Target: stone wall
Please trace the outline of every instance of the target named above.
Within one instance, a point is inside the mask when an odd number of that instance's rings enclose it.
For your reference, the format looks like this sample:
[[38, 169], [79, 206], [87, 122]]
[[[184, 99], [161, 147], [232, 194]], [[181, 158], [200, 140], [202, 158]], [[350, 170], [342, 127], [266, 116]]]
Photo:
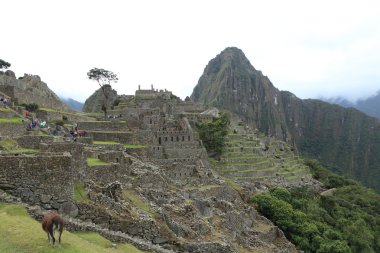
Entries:
[[78, 122], [78, 127], [79, 129], [88, 130], [95, 130], [114, 131], [127, 131], [128, 129], [126, 122], [120, 121], [80, 121], [82, 122]]
[[134, 133], [130, 132], [120, 132], [100, 131], [86, 131], [86, 135], [89, 137], [93, 138], [93, 140], [98, 141], [112, 141], [122, 143], [133, 143], [133, 139]]
[[23, 148], [38, 149], [41, 142], [42, 143], [50, 143], [54, 141], [54, 137], [53, 136], [43, 135], [26, 135], [19, 137], [17, 140], [18, 145]]
[[55, 142], [51, 143], [47, 143], [49, 144], [42, 143], [40, 144], [40, 148], [42, 152], [55, 152], [62, 153], [66, 152], [71, 154], [72, 164], [72, 166], [74, 174], [73, 175], [76, 180], [82, 180], [83, 178], [83, 171], [84, 169], [87, 165], [87, 159], [84, 147], [84, 145], [79, 143], [73, 142]]
[[88, 120], [93, 120], [93, 118], [77, 114], [72, 113], [68, 113], [56, 111], [37, 110], [36, 113], [36, 117], [47, 121], [52, 121], [63, 120], [63, 116], [65, 116], [66, 117], [68, 121], [75, 121], [73, 122]]
[[6, 99], [11, 98], [13, 100], [15, 96], [13, 95], [15, 94], [14, 89], [15, 89], [14, 86], [6, 85], [2, 85], [1, 80], [1, 74], [0, 76], [0, 92], [1, 92], [7, 95], [9, 97]]
[[110, 164], [108, 165], [94, 166], [90, 167], [86, 167], [84, 170], [84, 175], [86, 180], [91, 180], [97, 183], [97, 184], [101, 184], [105, 185], [113, 182], [118, 181], [122, 183], [129, 183], [131, 179], [127, 179], [130, 174], [130, 168], [128, 164], [123, 165], [125, 166], [120, 166], [120, 164]]
[[[9, 109], [7, 108], [1, 107], [4, 105], [1, 105], [2, 102], [0, 102], [0, 114], [0, 118], [13, 118], [15, 115], [15, 113]], [[1, 98], [1, 94], [0, 96]]]
[[190, 112], [198, 112], [198, 113], [202, 112], [206, 109], [204, 105], [196, 103], [189, 101], [187, 102], [181, 102], [176, 105], [175, 109], [175, 113]]
[[23, 122], [19, 123], [0, 123], [0, 136], [2, 136], [15, 137], [24, 135], [26, 132], [26, 127], [27, 123], [26, 122]]
[[71, 155], [67, 154], [48, 154], [50, 155], [28, 156], [0, 155], [0, 164], [3, 164], [0, 168], [0, 188], [11, 194], [19, 197], [24, 201], [30, 204], [36, 204], [48, 209], [59, 209], [63, 203], [72, 201], [73, 195], [73, 172], [71, 160]]

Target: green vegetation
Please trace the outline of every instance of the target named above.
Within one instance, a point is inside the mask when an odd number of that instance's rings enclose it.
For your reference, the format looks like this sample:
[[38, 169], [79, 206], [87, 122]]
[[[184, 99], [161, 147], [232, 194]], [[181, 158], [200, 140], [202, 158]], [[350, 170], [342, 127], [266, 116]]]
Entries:
[[12, 149], [17, 147], [17, 141], [13, 139], [2, 139], [4, 140], [0, 140], [0, 146], [3, 147], [7, 150]]
[[260, 212], [270, 219], [284, 231], [287, 237], [301, 249], [306, 252], [330, 253], [363, 252], [380, 252], [380, 205], [379, 196], [373, 191], [364, 187], [352, 180], [343, 178], [332, 173], [323, 168], [316, 161], [309, 161], [305, 163], [310, 167], [314, 177], [325, 184], [326, 187], [335, 189], [334, 193], [330, 195], [321, 195], [305, 187], [301, 188], [296, 188], [289, 191], [281, 188], [272, 188], [269, 193], [259, 194], [252, 197], [252, 201], [257, 204]]
[[120, 144], [119, 142], [111, 141], [93, 141], [93, 144], [102, 145], [109, 145]]
[[89, 201], [89, 199], [83, 182], [75, 182], [74, 185], [74, 200], [77, 202], [84, 203], [88, 203]]
[[0, 112], [11, 112], [13, 111], [9, 108], [0, 107]]
[[11, 65], [11, 64], [1, 59], [0, 60], [0, 69], [6, 69], [10, 67]]
[[110, 84], [112, 82], [117, 82], [118, 78], [116, 74], [111, 71], [105, 70], [106, 69], [92, 68], [87, 74], [87, 75], [90, 80], [94, 80], [98, 83], [101, 88], [104, 98], [102, 101], [102, 110], [104, 113], [104, 117], [107, 118], [107, 111], [109, 106], [110, 100], [109, 102], [110, 94], [110, 89], [107, 87], [111, 87]]
[[135, 206], [140, 209], [145, 211], [146, 212], [152, 214], [150, 215], [155, 215], [155, 214], [154, 210], [152, 210], [147, 202], [143, 201], [143, 199], [137, 194], [132, 190], [124, 190], [122, 193], [122, 195], [124, 199], [129, 201]]
[[39, 105], [35, 103], [30, 103], [28, 104], [24, 103], [19, 106], [24, 106], [26, 110], [31, 111], [29, 112], [34, 112], [39, 109]]
[[201, 122], [195, 123], [198, 130], [200, 138], [207, 150], [210, 156], [215, 157], [219, 157], [223, 150], [225, 143], [225, 138], [228, 133], [228, 128], [230, 122], [228, 116], [224, 112], [219, 118], [215, 118], [211, 121]]
[[0, 124], [15, 123], [19, 123], [23, 122], [23, 119], [19, 117], [14, 117], [10, 118], [0, 118]]
[[98, 166], [107, 165], [111, 164], [106, 162], [99, 160], [101, 159], [93, 158], [87, 158], [87, 163], [89, 167]]
[[146, 146], [145, 145], [137, 144], [123, 144], [124, 148], [129, 148], [133, 149], [134, 148], [146, 148]]
[[[44, 253], [57, 251], [57, 249], [53, 249], [49, 244], [45, 232], [41, 229], [41, 225], [30, 217], [28, 215], [24, 208], [16, 205], [11, 205], [0, 202], [0, 252], [15, 252], [20, 253], [37, 252]], [[112, 249], [112, 243], [107, 240], [96, 233], [90, 232], [85, 232], [71, 233], [65, 230], [62, 235], [62, 247], [58, 251], [62, 253], [89, 253], [106, 252], [119, 253], [123, 252], [136, 253], [140, 253], [143, 251], [140, 251], [129, 244], [121, 244], [117, 245], [116, 249]]]

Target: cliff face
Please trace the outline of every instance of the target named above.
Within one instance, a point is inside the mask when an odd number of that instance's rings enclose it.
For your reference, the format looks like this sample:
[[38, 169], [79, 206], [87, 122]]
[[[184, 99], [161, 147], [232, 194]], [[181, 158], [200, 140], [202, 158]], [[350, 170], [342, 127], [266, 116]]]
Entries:
[[26, 104], [33, 103], [37, 103], [41, 107], [51, 108], [62, 111], [71, 111], [71, 109], [61, 101], [57, 95], [43, 82], [39, 76], [35, 75], [26, 75], [16, 80], [15, 74], [9, 70], [4, 73], [0, 72], [0, 90], [9, 96], [19, 104], [26, 103]]
[[192, 100], [205, 104], [229, 110], [244, 118], [248, 123], [256, 127], [270, 136], [275, 136], [282, 139], [289, 139], [289, 133], [285, 121], [280, 92], [272, 84], [268, 78], [259, 71], [255, 70], [241, 50], [237, 48], [227, 48], [207, 65], [200, 79], [191, 96]]
[[195, 101], [225, 109], [237, 114], [245, 119], [247, 123], [257, 128], [270, 136], [274, 136], [295, 144], [300, 152], [306, 156], [319, 159], [331, 169], [343, 175], [355, 178], [367, 185], [380, 191], [380, 184], [376, 183], [380, 180], [380, 121], [351, 108], [347, 109], [317, 100], [301, 100], [290, 92], [280, 91], [273, 86], [269, 79], [260, 72], [254, 69], [241, 50], [236, 48], [227, 48], [210, 61], [193, 92], [191, 98]]
[[[94, 92], [85, 102], [83, 108], [83, 112], [102, 112], [102, 106], [105, 102], [105, 97], [103, 92], [101, 88], [100, 88]], [[110, 107], [116, 99], [118, 95], [116, 90], [112, 89], [111, 85], [106, 85], [105, 87], [105, 91], [108, 97], [107, 102], [107, 107], [110, 111]]]

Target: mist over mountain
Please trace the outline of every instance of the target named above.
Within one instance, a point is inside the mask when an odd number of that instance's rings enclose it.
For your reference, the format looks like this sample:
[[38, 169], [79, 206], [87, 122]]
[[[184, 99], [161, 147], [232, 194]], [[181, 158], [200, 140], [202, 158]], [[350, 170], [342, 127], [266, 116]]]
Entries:
[[351, 102], [348, 100], [342, 97], [326, 98], [321, 98], [321, 100], [328, 102], [332, 104], [337, 104], [344, 107], [352, 107], [357, 109], [371, 116], [376, 117], [380, 119], [380, 89], [376, 94], [372, 96], [365, 99], [361, 99], [355, 102]]
[[78, 111], [82, 111], [82, 110], [84, 103], [77, 101], [71, 98], [68, 98], [60, 97], [60, 100], [70, 107], [72, 109]]
[[208, 63], [191, 96], [194, 101], [228, 110], [240, 116], [251, 127], [256, 128], [270, 136], [285, 140], [295, 146], [303, 156], [319, 159], [325, 165], [334, 171], [342, 175], [357, 179], [363, 183], [380, 191], [379, 181], [380, 177], [380, 121], [352, 108], [345, 108], [314, 99], [301, 100], [292, 93], [276, 89], [269, 79], [253, 67], [240, 49], [231, 47], [224, 50]]

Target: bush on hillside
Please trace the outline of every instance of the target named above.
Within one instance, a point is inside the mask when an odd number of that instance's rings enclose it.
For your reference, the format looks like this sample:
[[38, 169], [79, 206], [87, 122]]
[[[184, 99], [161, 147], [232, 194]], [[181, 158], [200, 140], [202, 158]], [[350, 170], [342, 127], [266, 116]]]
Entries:
[[228, 133], [228, 129], [230, 121], [227, 114], [223, 114], [218, 118], [214, 118], [212, 121], [198, 122], [196, 124], [197, 129], [199, 133], [200, 138], [202, 141], [210, 156], [215, 157], [219, 157], [223, 150], [225, 142], [225, 138]]
[[315, 161], [308, 161], [311, 171], [316, 178], [330, 188], [337, 188], [332, 196], [322, 196], [317, 192], [313, 191], [306, 187], [296, 188], [289, 190], [281, 188], [272, 188], [269, 193], [258, 194], [252, 197], [252, 201], [258, 205], [258, 210], [282, 229], [290, 240], [300, 249], [306, 252], [328, 253], [365, 252], [380, 252], [380, 201], [380, 196], [373, 191], [364, 187], [352, 180], [341, 177], [325, 169]]

